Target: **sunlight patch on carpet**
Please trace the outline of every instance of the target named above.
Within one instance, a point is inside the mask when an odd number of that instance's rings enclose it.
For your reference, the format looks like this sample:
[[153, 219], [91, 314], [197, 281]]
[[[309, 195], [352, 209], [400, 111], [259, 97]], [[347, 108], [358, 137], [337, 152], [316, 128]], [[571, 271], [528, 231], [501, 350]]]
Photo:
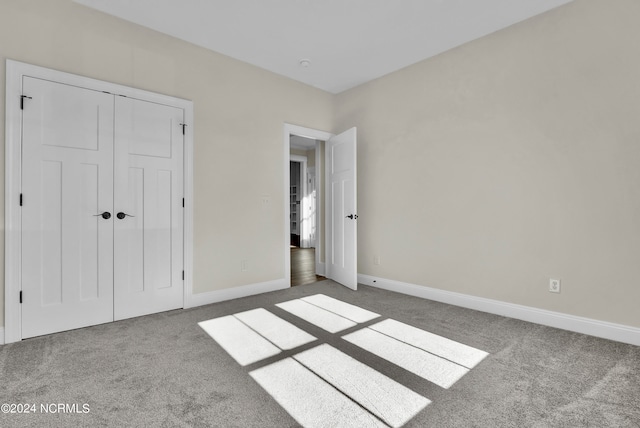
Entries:
[[344, 394], [392, 427], [400, 427], [412, 418], [427, 405], [430, 401], [395, 381], [327, 344], [324, 344], [298, 354], [292, 357]]
[[280, 318], [263, 308], [251, 310], [198, 323], [203, 330], [211, 337], [242, 366], [254, 363], [278, 354], [283, 350], [289, 350], [316, 340], [316, 338], [303, 330]]
[[242, 366], [248, 365], [280, 353], [281, 350], [233, 316], [230, 315], [198, 323], [201, 328], [211, 337], [233, 358]]
[[[394, 380], [328, 344], [324, 343], [288, 357], [249, 372], [250, 376], [286, 410], [298, 423], [307, 428], [318, 427], [401, 427], [431, 403], [431, 401]], [[391, 319], [387, 319], [342, 336], [344, 340], [426, 380], [447, 390], [487, 356], [487, 352]], [[313, 335], [263, 308], [259, 308], [200, 322], [200, 327], [243, 367], [317, 340]], [[276, 304], [279, 308], [330, 333], [337, 333], [378, 318], [379, 314], [322, 294], [317, 294]]]
[[343, 336], [344, 339], [386, 360], [446, 389], [451, 386], [470, 370], [460, 365], [439, 357], [393, 338], [368, 328]]
[[321, 308], [334, 313], [357, 323], [367, 322], [380, 316], [379, 314], [367, 310], [331, 297], [321, 294], [317, 294], [300, 299], [306, 302], [310, 303]]
[[316, 340], [316, 338], [290, 323], [280, 318], [263, 308], [259, 308], [252, 310], [234, 314], [234, 316], [278, 347], [283, 350], [289, 350]]
[[386, 427], [384, 423], [292, 358], [288, 358], [250, 372], [251, 377], [285, 409], [298, 423], [307, 428], [324, 427]]
[[428, 352], [444, 358], [470, 369], [474, 367], [486, 357], [489, 353], [420, 329], [391, 319], [388, 319], [370, 326], [369, 328]]
[[306, 321], [331, 333], [335, 333], [357, 325], [355, 322], [312, 304], [299, 299], [293, 300], [277, 304], [276, 306]]

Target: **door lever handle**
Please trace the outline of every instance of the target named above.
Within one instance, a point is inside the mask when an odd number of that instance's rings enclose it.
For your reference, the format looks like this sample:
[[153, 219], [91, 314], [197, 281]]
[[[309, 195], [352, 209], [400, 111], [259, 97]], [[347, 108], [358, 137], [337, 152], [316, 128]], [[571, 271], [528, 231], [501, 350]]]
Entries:
[[353, 219], [357, 219], [358, 217], [358, 215], [356, 214], [351, 214], [347, 216], [346, 217], [346, 218]]
[[116, 215], [118, 219], [124, 219], [126, 217], [135, 217], [135, 216], [127, 214], [123, 212], [120, 212]]
[[105, 211], [105, 212], [99, 214], [93, 215], [96, 216], [100, 216], [104, 219], [110, 219], [111, 217], [111, 213]]

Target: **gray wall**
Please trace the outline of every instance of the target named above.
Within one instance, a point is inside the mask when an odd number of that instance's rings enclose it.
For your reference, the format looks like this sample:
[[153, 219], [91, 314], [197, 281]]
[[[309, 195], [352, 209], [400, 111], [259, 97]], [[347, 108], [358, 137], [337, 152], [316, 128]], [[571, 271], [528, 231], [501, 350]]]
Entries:
[[[284, 205], [283, 184], [285, 167], [283, 153], [283, 126], [284, 122], [328, 131], [332, 129], [332, 95], [230, 58], [84, 7], [69, 0], [0, 0], [0, 99], [4, 99], [6, 58], [179, 97], [194, 100], [194, 171], [195, 214], [194, 225], [194, 291], [198, 293], [285, 278], [284, 265]], [[4, 324], [4, 284], [0, 281], [0, 326]], [[260, 208], [263, 194], [272, 197], [268, 209]], [[0, 164], [0, 189], [4, 189], [4, 159]], [[248, 260], [248, 271], [240, 272], [240, 260]], [[4, 119], [0, 123], [0, 135], [4, 138]], [[0, 105], [0, 117], [4, 118], [4, 101]], [[0, 213], [0, 225], [4, 226], [4, 209]], [[5, 278], [1, 267], [0, 278]]]
[[[336, 96], [336, 129], [358, 126], [359, 138], [359, 272], [366, 274], [565, 313], [640, 327], [640, 59], [638, 43], [640, 36], [640, 2], [633, 0], [580, 0]], [[562, 279], [562, 294], [548, 293], [548, 278]], [[374, 265], [373, 258], [379, 254], [381, 265]]]

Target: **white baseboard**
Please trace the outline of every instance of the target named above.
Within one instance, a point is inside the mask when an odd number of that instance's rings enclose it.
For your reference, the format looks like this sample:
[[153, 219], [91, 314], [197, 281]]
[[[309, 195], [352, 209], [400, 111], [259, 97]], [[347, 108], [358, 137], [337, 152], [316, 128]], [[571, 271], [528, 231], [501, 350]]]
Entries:
[[326, 268], [326, 263], [320, 262], [319, 261], [316, 265], [316, 274], [321, 276], [325, 276]]
[[190, 308], [233, 299], [240, 298], [263, 293], [289, 288], [284, 278], [267, 282], [251, 284], [243, 286], [202, 293], [192, 294], [185, 304], [185, 308]]
[[361, 274], [358, 274], [358, 283], [422, 298], [494, 314], [589, 335], [634, 345], [640, 346], [640, 328], [596, 320], [515, 304], [453, 292]]
[[[253, 284], [227, 289], [213, 291], [204, 293], [192, 294], [185, 304], [184, 308], [190, 308], [209, 304], [238, 298], [274, 291], [289, 288], [284, 279]], [[4, 327], [0, 327], [0, 345], [5, 345], [5, 331]]]

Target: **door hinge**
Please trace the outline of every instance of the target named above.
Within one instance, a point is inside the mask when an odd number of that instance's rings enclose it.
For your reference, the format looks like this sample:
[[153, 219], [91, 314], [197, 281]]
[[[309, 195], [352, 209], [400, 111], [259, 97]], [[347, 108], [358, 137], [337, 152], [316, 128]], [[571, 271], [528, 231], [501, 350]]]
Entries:
[[20, 106], [21, 110], [25, 109], [24, 108], [24, 98], [31, 99], [33, 98], [25, 95], [21, 95]]
[[185, 273], [183, 269], [182, 274], [182, 279], [184, 282], [185, 277]]
[[19, 293], [19, 303], [22, 304], [23, 302], [23, 293], [21, 290]]
[[182, 132], [184, 136], [186, 132], [185, 130], [187, 125], [188, 124], [182, 123], [178, 124], [181, 126], [182, 126]]
[[19, 197], [19, 205], [22, 206], [23, 206], [23, 194], [21, 193]]
[[182, 198], [182, 206], [184, 209], [185, 205], [185, 198]]

